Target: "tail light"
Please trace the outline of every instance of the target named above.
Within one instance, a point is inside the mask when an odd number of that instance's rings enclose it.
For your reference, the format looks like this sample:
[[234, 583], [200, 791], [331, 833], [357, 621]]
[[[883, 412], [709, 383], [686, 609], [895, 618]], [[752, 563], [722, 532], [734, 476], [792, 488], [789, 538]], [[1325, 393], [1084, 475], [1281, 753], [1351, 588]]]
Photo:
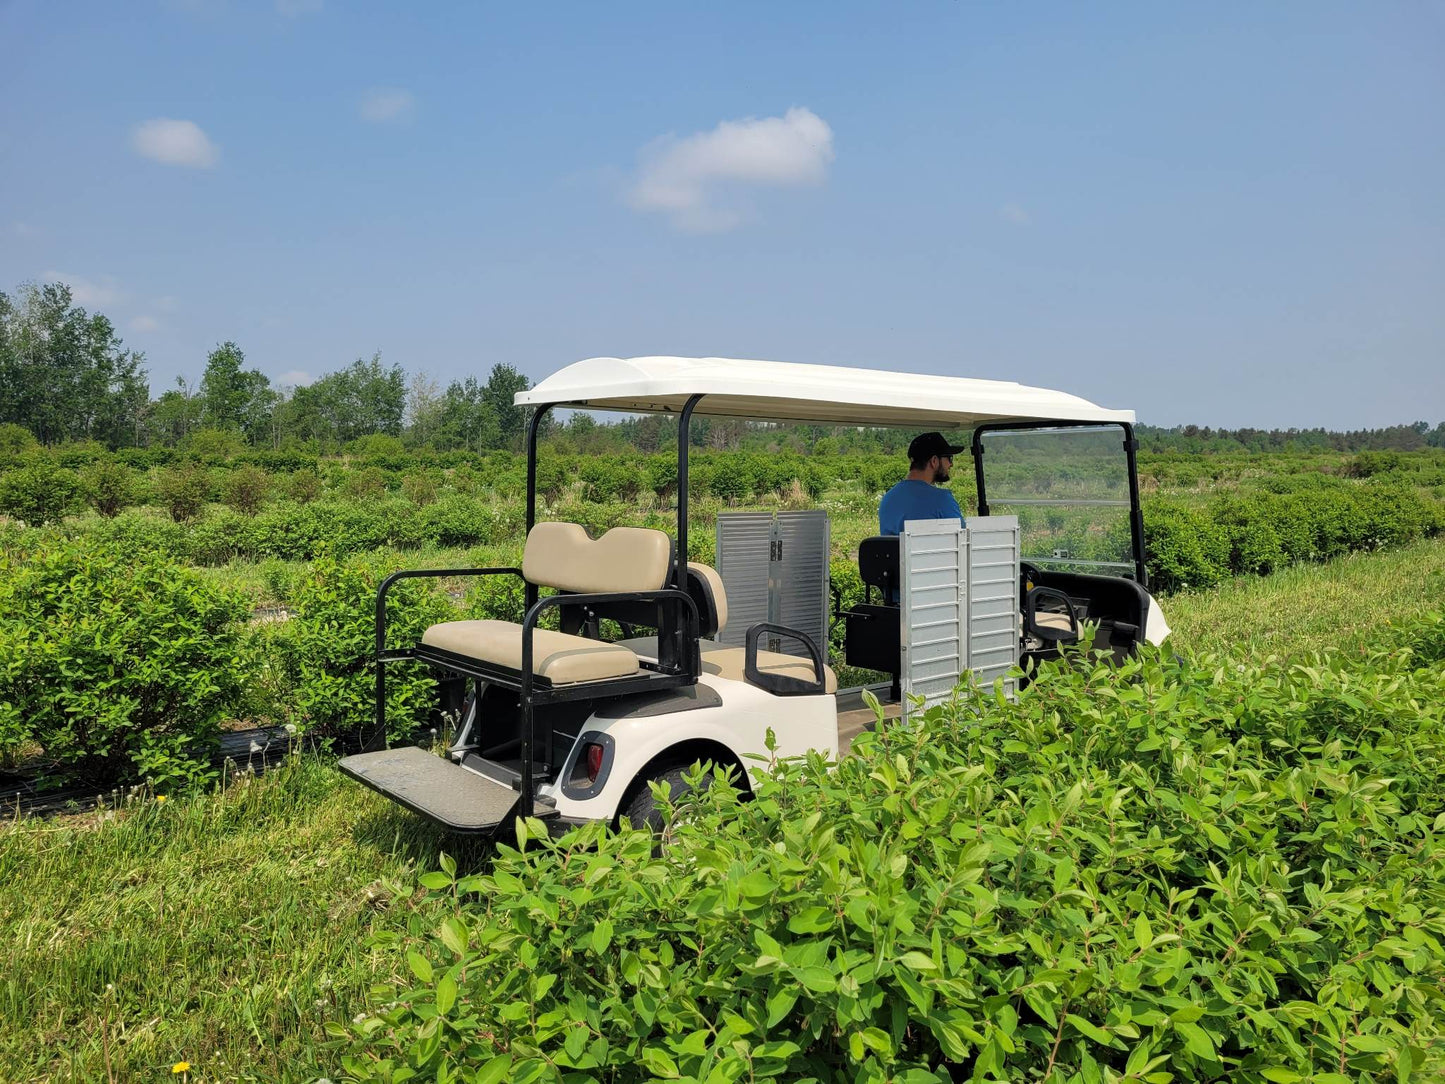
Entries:
[[586, 778], [589, 783], [596, 781], [601, 771], [604, 751], [603, 746], [597, 743], [588, 743], [583, 750], [586, 768]]

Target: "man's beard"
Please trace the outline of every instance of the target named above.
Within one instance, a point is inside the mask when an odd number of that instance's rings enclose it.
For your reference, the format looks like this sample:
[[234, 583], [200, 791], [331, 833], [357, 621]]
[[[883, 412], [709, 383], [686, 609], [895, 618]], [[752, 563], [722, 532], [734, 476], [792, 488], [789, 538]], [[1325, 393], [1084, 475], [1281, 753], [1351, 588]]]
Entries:
[[935, 471], [934, 479], [935, 484], [945, 484], [949, 482], [951, 477], [950, 467], [940, 464], [939, 468]]

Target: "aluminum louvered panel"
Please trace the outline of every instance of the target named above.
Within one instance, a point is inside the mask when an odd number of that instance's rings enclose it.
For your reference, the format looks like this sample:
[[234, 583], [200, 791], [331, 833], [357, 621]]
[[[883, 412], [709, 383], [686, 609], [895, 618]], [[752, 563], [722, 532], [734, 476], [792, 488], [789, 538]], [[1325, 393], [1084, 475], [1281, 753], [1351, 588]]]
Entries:
[[1006, 693], [1011, 696], [1016, 688], [1015, 680], [1007, 676], [1018, 662], [1020, 641], [1020, 616], [1018, 608], [1020, 543], [1018, 519], [1014, 516], [970, 517], [967, 523], [968, 551], [968, 641], [967, 664], [975, 673], [981, 685], [990, 686], [1000, 677], [1004, 678]]
[[729, 512], [717, 516], [717, 570], [723, 582], [728, 606], [727, 625], [715, 638], [722, 643], [742, 646], [748, 627], [768, 620], [770, 612], [769, 586], [773, 531], [773, 515], [769, 513]]
[[902, 632], [900, 681], [906, 707], [909, 696], [923, 696], [925, 706], [948, 699], [967, 663], [967, 599], [968, 539], [958, 520], [927, 520], [906, 522], [900, 541], [900, 573]]
[[[776, 514], [774, 561], [772, 571], [775, 622], [806, 633], [826, 656], [828, 650], [830, 537], [828, 514], [820, 510], [781, 511]], [[784, 641], [780, 649], [791, 654], [803, 654], [801, 645]]]

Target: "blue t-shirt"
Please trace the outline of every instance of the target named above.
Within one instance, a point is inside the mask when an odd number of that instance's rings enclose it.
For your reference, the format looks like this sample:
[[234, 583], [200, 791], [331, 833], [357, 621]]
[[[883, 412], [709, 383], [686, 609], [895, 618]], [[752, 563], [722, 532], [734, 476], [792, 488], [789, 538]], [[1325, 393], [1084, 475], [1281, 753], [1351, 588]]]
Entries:
[[962, 522], [963, 516], [960, 506], [949, 489], [917, 479], [904, 479], [895, 484], [883, 497], [879, 507], [879, 529], [881, 535], [901, 535], [904, 523], [913, 520], [958, 518]]

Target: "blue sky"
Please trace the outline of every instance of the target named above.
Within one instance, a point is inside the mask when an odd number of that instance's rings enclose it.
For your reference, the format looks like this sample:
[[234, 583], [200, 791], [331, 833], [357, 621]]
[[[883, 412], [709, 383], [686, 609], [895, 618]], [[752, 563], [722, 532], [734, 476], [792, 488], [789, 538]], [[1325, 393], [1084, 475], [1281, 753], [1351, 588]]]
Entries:
[[1157, 424], [1356, 427], [1445, 418], [1445, 4], [1290, 3], [1260, 5], [748, 4], [370, 4], [323, 0], [188, 0], [82, 3], [0, 0], [0, 289], [60, 276], [145, 353], [155, 391], [200, 374], [209, 348], [230, 338], [273, 380], [311, 378], [373, 353], [444, 382], [507, 361], [536, 378], [583, 356], [661, 353], [756, 357], [1011, 379], [1065, 389]]

